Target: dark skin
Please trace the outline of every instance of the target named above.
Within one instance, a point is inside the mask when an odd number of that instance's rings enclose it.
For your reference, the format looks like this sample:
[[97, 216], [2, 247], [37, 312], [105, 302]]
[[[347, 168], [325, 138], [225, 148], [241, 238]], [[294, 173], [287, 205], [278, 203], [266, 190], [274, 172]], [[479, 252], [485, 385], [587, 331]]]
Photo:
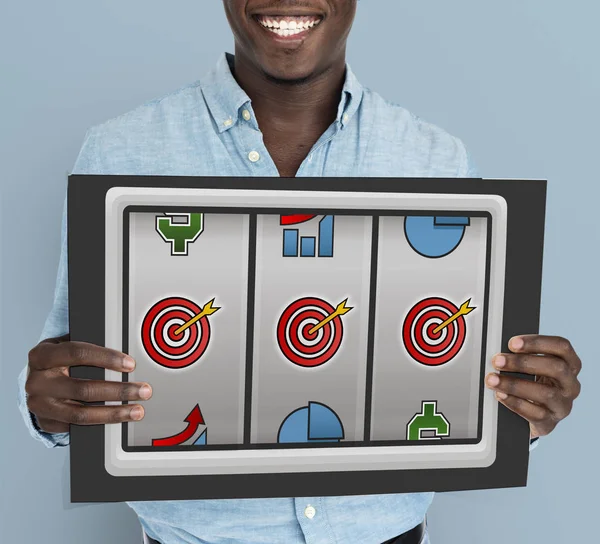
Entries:
[[[242, 0], [224, 0], [225, 12], [235, 38], [235, 60], [234, 77], [250, 98], [267, 148], [282, 177], [293, 177], [315, 143], [335, 119], [345, 76], [346, 43], [356, 12], [356, 0], [300, 0], [296, 1]], [[305, 39], [293, 44], [276, 45], [269, 34], [255, 21], [255, 15], [275, 15], [300, 14], [322, 16], [323, 20]]]
[[[293, 177], [315, 143], [335, 119], [345, 73], [346, 42], [356, 13], [356, 0], [224, 0], [224, 9], [235, 37], [235, 60], [234, 77], [250, 97], [265, 144], [282, 177]], [[29, 374], [26, 384], [29, 410], [36, 415], [42, 430], [53, 433], [69, 431], [69, 424], [86, 425], [121, 423], [143, 419], [144, 411], [140, 401], [150, 399], [152, 392], [150, 384], [84, 380], [68, 377], [71, 366], [93, 366], [128, 373], [135, 369], [135, 360], [118, 351], [82, 342], [71, 342], [67, 336], [43, 340], [29, 352]], [[557, 336], [523, 335], [511, 339], [508, 353], [498, 354], [492, 360], [494, 367], [503, 374], [489, 373], [485, 384], [496, 391], [498, 401], [528, 420], [532, 437], [542, 436], [551, 432], [561, 420], [568, 416], [581, 388], [578, 378], [582, 363], [568, 340]], [[320, 18], [320, 23], [302, 39], [277, 40], [259, 25], [255, 18], [258, 14], [267, 16], [286, 15], [308, 15]], [[104, 401], [130, 401], [128, 405], [116, 406], [88, 405]], [[537, 376], [536, 382], [519, 378], [513, 373], [522, 373]]]

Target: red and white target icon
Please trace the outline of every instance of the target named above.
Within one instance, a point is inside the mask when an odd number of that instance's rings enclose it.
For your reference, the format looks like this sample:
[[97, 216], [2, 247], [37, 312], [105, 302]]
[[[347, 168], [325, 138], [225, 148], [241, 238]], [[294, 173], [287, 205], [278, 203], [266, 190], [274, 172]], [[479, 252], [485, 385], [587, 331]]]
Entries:
[[432, 297], [420, 301], [411, 308], [404, 321], [402, 333], [402, 337], [405, 348], [413, 359], [422, 364], [430, 366], [438, 366], [449, 362], [459, 353], [464, 344], [466, 336], [466, 324], [464, 316], [476, 308], [469, 306], [470, 298], [458, 308], [450, 301], [440, 297]]
[[329, 361], [337, 352], [342, 342], [343, 336], [343, 325], [341, 316], [353, 309], [346, 306], [347, 299], [343, 301], [335, 308], [327, 302], [319, 298], [313, 297], [305, 297], [292, 302], [281, 315], [277, 327], [277, 340], [280, 348], [285, 357], [293, 363], [303, 367], [316, 367]]
[[158, 301], [147, 313], [142, 324], [141, 336], [144, 349], [152, 360], [165, 367], [176, 369], [186, 367], [196, 362], [205, 352], [210, 342], [211, 330], [208, 317], [220, 308], [212, 307], [214, 298], [202, 307], [183, 297], [170, 297]]

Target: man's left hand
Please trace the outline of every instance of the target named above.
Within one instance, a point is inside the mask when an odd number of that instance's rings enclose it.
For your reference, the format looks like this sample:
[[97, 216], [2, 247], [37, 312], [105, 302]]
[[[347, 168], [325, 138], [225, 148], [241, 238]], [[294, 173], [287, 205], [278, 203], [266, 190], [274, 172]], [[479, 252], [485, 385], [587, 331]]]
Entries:
[[573, 402], [580, 394], [581, 385], [577, 377], [581, 370], [582, 363], [568, 340], [561, 337], [537, 335], [514, 336], [509, 342], [509, 348], [512, 353], [501, 353], [494, 356], [492, 363], [497, 370], [527, 374], [537, 376], [534, 382], [506, 374], [489, 373], [486, 379], [487, 386], [496, 391], [496, 398], [509, 409], [525, 418], [530, 424], [530, 433], [533, 438], [549, 434], [559, 422], [571, 413]]

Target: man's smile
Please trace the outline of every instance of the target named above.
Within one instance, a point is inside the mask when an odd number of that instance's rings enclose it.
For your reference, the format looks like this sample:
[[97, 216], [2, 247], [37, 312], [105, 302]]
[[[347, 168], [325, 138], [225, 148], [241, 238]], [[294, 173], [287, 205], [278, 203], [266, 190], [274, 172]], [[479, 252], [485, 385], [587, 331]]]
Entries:
[[303, 40], [321, 24], [323, 17], [315, 14], [311, 15], [303, 15], [255, 14], [252, 18], [256, 21], [261, 28], [279, 41], [289, 42]]

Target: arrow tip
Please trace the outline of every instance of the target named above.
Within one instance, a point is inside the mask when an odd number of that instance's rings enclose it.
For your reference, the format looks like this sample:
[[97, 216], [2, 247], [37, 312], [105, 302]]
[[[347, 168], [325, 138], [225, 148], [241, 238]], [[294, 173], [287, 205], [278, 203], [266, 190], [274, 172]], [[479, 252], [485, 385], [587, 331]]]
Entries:
[[188, 422], [188, 423], [196, 425], [205, 424], [205, 422], [199, 406], [197, 403], [196, 405], [188, 415], [184, 421]]

